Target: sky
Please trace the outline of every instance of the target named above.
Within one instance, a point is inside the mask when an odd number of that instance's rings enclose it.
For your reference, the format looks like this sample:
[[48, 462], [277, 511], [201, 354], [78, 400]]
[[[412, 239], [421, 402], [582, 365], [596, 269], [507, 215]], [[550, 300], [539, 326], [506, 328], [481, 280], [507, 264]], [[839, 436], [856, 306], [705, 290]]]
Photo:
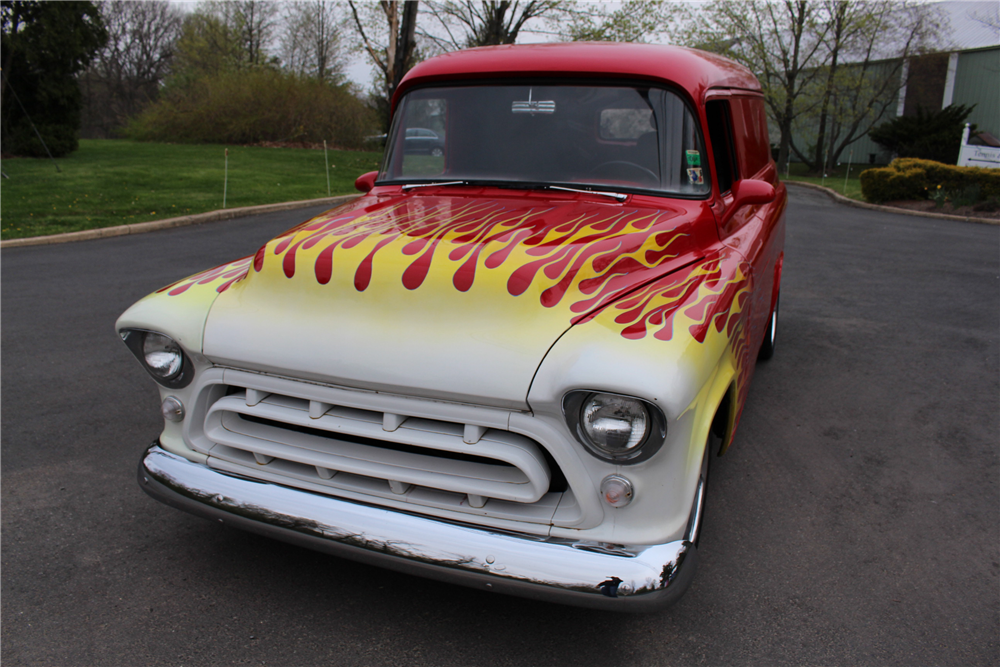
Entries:
[[[953, 46], [960, 49], [976, 48], [1000, 44], [1000, 33], [974, 18], [988, 17], [995, 25], [1000, 24], [1000, 3], [996, 0], [947, 0], [938, 4], [944, 9], [951, 23], [951, 33], [948, 39]], [[346, 72], [347, 78], [354, 83], [364, 92], [368, 92], [372, 87], [374, 79], [374, 67], [365, 54], [358, 52], [349, 56]], [[555, 37], [530, 32], [522, 32], [520, 42], [551, 41]], [[185, 11], [192, 11], [198, 3], [190, 0], [171, 0]], [[618, 2], [601, 2], [609, 11], [613, 11], [622, 3]], [[700, 3], [705, 0], [685, 0], [690, 3]], [[528, 28], [533, 24], [529, 21]]]
[[[1000, 25], [1000, 3], [996, 0], [948, 0], [937, 4], [943, 9], [951, 24], [951, 34], [945, 38], [952, 47], [960, 49], [978, 48], [1000, 44], [1000, 32], [986, 25], [975, 17], [988, 19], [995, 25]], [[372, 88], [374, 72], [369, 60], [364, 54], [358, 53], [351, 56], [346, 73], [348, 78], [366, 92]], [[536, 33], [526, 33], [519, 42], [529, 42], [548, 41], [555, 38]], [[622, 3], [618, 2], [603, 2], [609, 11], [613, 11]]]

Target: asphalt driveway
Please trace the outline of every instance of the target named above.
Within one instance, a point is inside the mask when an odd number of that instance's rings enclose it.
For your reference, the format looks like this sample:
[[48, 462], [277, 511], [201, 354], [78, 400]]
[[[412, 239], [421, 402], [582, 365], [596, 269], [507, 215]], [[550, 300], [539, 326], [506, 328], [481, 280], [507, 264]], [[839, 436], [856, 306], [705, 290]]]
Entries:
[[997, 665], [1000, 652], [1000, 228], [843, 207], [812, 191], [792, 188], [777, 353], [757, 369], [735, 446], [714, 468], [696, 581], [680, 603], [659, 615], [631, 616], [565, 608], [444, 585], [310, 552], [189, 516], [148, 499], [134, 480], [139, 454], [159, 433], [157, 390], [114, 334], [114, 319], [136, 299], [182, 276], [255, 251], [266, 239], [311, 214], [293, 211], [160, 232], [62, 245], [6, 249], [0, 254], [2, 285], [2, 653], [3, 665], [601, 665]]

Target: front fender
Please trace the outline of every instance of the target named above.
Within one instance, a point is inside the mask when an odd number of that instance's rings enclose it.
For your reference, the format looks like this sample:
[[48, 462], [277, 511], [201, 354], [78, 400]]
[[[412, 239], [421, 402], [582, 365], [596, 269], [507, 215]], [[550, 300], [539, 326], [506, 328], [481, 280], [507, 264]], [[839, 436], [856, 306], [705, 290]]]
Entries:
[[209, 310], [217, 297], [235, 283], [246, 277], [253, 257], [248, 256], [193, 275], [162, 288], [138, 301], [122, 314], [116, 322], [116, 332], [128, 328], [147, 329], [167, 334], [189, 352], [200, 354], [203, 349], [203, 333]]
[[603, 391], [639, 397], [661, 408], [667, 421], [667, 437], [661, 449], [649, 461], [616, 467], [616, 472], [630, 478], [635, 488], [635, 498], [630, 506], [615, 511], [614, 539], [632, 543], [648, 543], [679, 538], [685, 531], [712, 420], [728, 392], [733, 390], [734, 404], [727, 418], [728, 433], [733, 432], [751, 369], [747, 342], [751, 281], [750, 266], [734, 251], [725, 249], [633, 292], [568, 330], [553, 346], [538, 369], [528, 395], [528, 403], [536, 414], [561, 414], [563, 397], [573, 390]]
[[[203, 334], [209, 312], [218, 295], [246, 276], [252, 260], [250, 256], [196, 274], [160, 289], [138, 301], [120, 316], [116, 323], [116, 331], [120, 332], [124, 329], [143, 329], [165, 334], [178, 343], [191, 358], [196, 376], [203, 372], [213, 364], [203, 356]], [[204, 462], [205, 456], [192, 450], [184, 443], [181, 424], [166, 420], [159, 441], [169, 451], [194, 461]], [[187, 407], [193, 399], [194, 385], [178, 389], [169, 389], [157, 383], [162, 399], [169, 395], [175, 396]]]

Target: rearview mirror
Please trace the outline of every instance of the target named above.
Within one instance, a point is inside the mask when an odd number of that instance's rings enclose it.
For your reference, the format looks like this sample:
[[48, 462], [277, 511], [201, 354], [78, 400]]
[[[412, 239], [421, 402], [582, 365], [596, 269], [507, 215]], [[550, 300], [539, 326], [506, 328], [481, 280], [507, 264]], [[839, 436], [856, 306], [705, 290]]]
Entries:
[[556, 104], [554, 100], [532, 100], [533, 89], [529, 89], [528, 101], [513, 101], [511, 109], [512, 113], [547, 114], [551, 114], [555, 112], [556, 108]]

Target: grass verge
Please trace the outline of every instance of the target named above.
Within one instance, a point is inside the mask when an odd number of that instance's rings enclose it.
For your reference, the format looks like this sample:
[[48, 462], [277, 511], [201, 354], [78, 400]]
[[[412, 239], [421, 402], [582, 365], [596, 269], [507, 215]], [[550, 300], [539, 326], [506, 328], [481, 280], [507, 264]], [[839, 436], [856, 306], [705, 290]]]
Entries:
[[[57, 161], [61, 174], [50, 159], [8, 158], [1, 163], [5, 178], [0, 179], [0, 239], [11, 239], [77, 231], [157, 220], [223, 209], [225, 152], [228, 147], [228, 184], [225, 195], [225, 208], [231, 208], [326, 197], [328, 193], [323, 151], [310, 149], [144, 143], [122, 140], [81, 140], [79, 150]], [[382, 153], [330, 150], [330, 195], [355, 193], [353, 182], [361, 174], [378, 168]]]
[[[851, 199], [859, 201], [866, 201], [862, 196], [859, 176], [861, 172], [872, 167], [871, 165], [851, 165], [849, 175], [846, 163], [827, 173], [826, 177], [807, 176], [807, 166], [798, 162], [790, 165], [790, 169], [788, 175], [783, 170], [780, 175], [783, 180], [809, 183], [823, 186]], [[845, 175], [847, 175], [846, 188], [845, 184]]]

